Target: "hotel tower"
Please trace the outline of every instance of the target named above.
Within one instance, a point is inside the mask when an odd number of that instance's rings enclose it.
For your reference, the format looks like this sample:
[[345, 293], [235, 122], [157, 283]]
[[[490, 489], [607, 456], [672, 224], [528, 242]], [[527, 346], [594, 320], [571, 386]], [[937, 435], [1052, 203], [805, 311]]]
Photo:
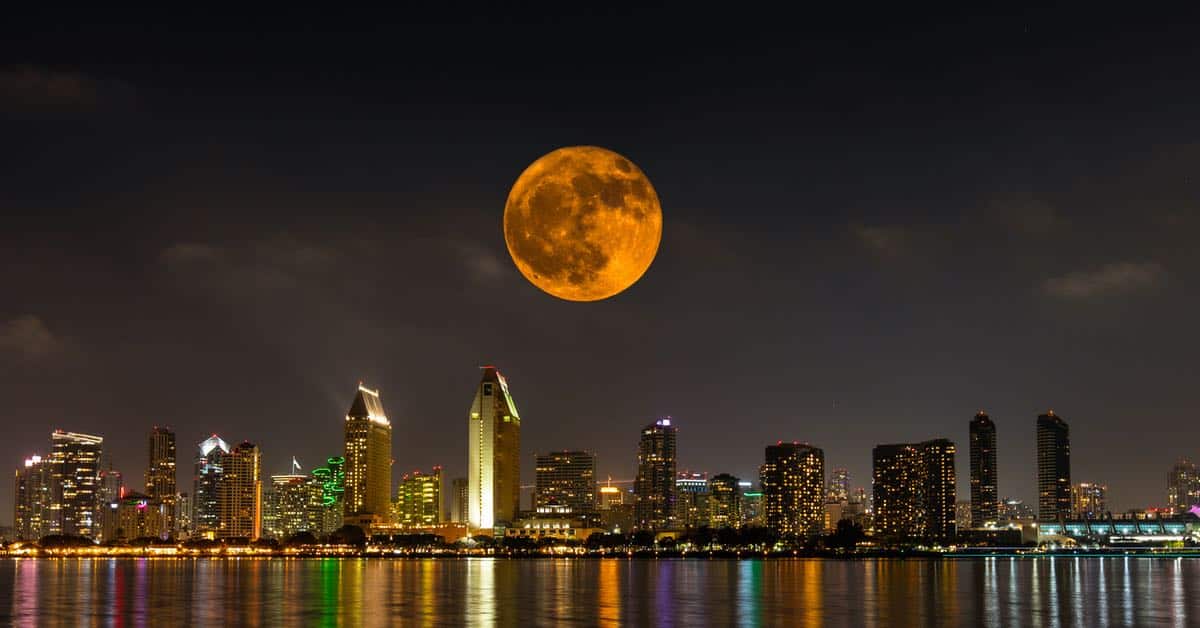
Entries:
[[486, 365], [469, 412], [468, 425], [469, 450], [468, 471], [468, 523], [471, 530], [490, 531], [498, 525], [511, 524], [518, 516], [520, 491], [520, 417], [504, 377], [495, 367]]

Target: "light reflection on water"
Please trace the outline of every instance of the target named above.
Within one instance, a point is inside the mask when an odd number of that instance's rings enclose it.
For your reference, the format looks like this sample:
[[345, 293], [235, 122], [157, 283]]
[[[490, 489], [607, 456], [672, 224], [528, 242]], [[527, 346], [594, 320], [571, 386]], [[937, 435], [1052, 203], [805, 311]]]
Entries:
[[0, 624], [77, 625], [305, 625], [342, 626], [404, 624], [425, 626], [632, 625], [846, 626], [1009, 625], [1084, 626], [1131, 625], [1191, 626], [1200, 623], [1200, 560], [1165, 558], [1001, 558], [957, 560], [702, 560], [554, 559], [532, 560], [476, 559], [414, 560], [344, 559], [180, 559], [11, 559], [0, 561]]

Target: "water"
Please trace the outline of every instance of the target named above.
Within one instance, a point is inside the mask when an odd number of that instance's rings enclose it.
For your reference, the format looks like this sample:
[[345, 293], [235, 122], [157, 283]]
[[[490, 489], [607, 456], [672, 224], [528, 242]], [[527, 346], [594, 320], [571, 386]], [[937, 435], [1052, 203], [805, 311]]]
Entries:
[[995, 626], [1200, 626], [1200, 558], [985, 558], [954, 560], [797, 560], [457, 559], [427, 560], [346, 559], [0, 559], [0, 624], [142, 625], [479, 625], [492, 626], [568, 625], [915, 626], [944, 625]]

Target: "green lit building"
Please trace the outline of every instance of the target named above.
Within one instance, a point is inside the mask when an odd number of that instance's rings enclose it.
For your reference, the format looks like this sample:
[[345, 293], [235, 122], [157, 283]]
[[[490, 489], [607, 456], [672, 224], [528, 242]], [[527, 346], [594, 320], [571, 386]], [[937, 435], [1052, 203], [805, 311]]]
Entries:
[[441, 522], [441, 487], [442, 481], [441, 467], [435, 466], [431, 473], [426, 474], [419, 471], [414, 471], [402, 476], [393, 509], [393, 519], [396, 524], [408, 527], [419, 527], [436, 525]]

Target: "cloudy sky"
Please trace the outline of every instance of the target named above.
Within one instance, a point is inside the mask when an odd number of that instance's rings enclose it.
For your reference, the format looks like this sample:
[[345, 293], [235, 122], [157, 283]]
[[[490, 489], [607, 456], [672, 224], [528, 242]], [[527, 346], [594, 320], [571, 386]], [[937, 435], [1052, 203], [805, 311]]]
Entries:
[[[966, 498], [967, 421], [984, 408], [999, 426], [1000, 494], [1033, 500], [1034, 417], [1050, 407], [1071, 423], [1074, 479], [1108, 482], [1115, 509], [1161, 504], [1168, 466], [1177, 456], [1200, 458], [1195, 358], [1200, 200], [1200, 50], [1191, 16], [1086, 15], [1042, 10], [990, 15], [812, 14], [799, 22], [768, 15], [680, 16], [666, 9], [552, 18], [475, 13], [338, 18], [321, 14], [196, 16], [153, 22], [147, 17], [22, 15], [0, 28], [0, 418], [0, 461], [15, 468], [30, 453], [46, 453], [52, 428], [101, 433], [115, 465], [140, 489], [149, 427], [171, 425], [179, 434], [181, 491], [190, 489], [193, 446], [209, 434], [261, 443], [267, 472], [283, 472], [294, 454], [306, 468], [341, 450], [341, 421], [358, 381], [379, 389], [394, 426], [395, 473], [442, 464], [450, 476], [466, 470], [466, 413], [483, 363], [505, 371], [523, 415], [524, 481], [532, 482], [532, 454], [552, 449], [594, 448], [602, 476], [632, 478], [638, 429], [658, 415], [673, 415], [679, 428], [680, 467], [755, 479], [766, 443], [806, 440], [825, 450], [827, 468], [849, 467], [854, 485], [868, 486], [872, 445], [944, 437], [959, 442], [960, 498]], [[611, 300], [587, 304], [557, 301], [526, 283], [509, 260], [499, 225], [508, 188], [528, 163], [556, 147], [602, 145], [630, 157], [651, 178], [664, 204], [664, 235], [657, 259], [638, 285]], [[2, 483], [0, 521], [10, 520], [11, 484]]]

